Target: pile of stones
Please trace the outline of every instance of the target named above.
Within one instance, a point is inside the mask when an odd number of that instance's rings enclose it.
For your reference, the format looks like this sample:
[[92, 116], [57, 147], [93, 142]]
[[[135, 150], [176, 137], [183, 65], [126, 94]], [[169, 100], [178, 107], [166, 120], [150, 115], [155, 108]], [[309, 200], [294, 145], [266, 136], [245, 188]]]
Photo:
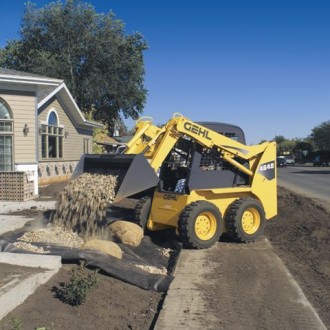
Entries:
[[115, 197], [116, 189], [118, 181], [118, 175], [106, 175], [98, 174], [84, 173], [75, 179], [71, 181], [60, 194], [56, 206], [56, 210], [51, 221], [55, 225], [64, 226], [64, 228], [71, 229], [85, 239], [97, 236], [98, 230], [104, 226], [104, 221], [107, 206], [112, 203]]
[[119, 247], [112, 240], [133, 246], [138, 246], [143, 238], [144, 234], [142, 228], [135, 224], [127, 221], [118, 221], [107, 226], [106, 215], [106, 210], [114, 200], [118, 185], [120, 185], [123, 175], [120, 171], [105, 174], [95, 173], [84, 173], [70, 182], [60, 194], [56, 206], [56, 210], [53, 215], [51, 221], [53, 225], [79, 234], [85, 242], [81, 247], [87, 249], [95, 249], [115, 256], [121, 260], [122, 253]]

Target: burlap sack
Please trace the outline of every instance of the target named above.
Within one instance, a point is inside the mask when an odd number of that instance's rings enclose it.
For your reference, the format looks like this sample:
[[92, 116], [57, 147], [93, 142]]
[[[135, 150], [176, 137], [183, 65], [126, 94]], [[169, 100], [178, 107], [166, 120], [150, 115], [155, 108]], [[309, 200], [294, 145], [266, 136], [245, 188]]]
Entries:
[[121, 248], [115, 243], [110, 241], [102, 240], [90, 240], [85, 243], [83, 247], [84, 249], [88, 249], [100, 251], [106, 253], [119, 259], [122, 259], [122, 253], [123, 255]]
[[131, 246], [138, 246], [141, 242], [142, 239], [144, 235], [143, 230], [140, 226], [131, 222], [125, 221], [117, 221], [109, 225], [109, 229], [120, 242]]

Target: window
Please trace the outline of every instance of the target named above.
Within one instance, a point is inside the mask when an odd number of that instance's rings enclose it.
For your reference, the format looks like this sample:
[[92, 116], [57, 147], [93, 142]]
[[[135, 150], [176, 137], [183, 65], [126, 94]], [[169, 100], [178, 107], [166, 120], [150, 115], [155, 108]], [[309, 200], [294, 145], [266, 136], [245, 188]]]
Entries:
[[218, 171], [222, 170], [227, 169], [227, 162], [222, 159], [221, 154], [217, 149], [218, 148], [207, 149], [209, 148], [203, 148], [201, 155], [200, 163], [199, 166], [201, 170], [206, 171]]
[[54, 126], [58, 126], [58, 123], [57, 116], [53, 110], [49, 115], [48, 122], [48, 124]]
[[40, 129], [41, 135], [41, 156], [43, 159], [54, 158], [63, 158], [63, 140], [64, 132], [63, 127], [60, 126], [57, 115], [54, 110], [49, 113], [47, 124], [42, 124]]
[[89, 152], [89, 139], [84, 138], [83, 142], [84, 142], [83, 148], [83, 152], [84, 154], [88, 154]]
[[221, 134], [232, 139], [236, 141], [239, 141], [238, 136], [237, 137], [236, 133], [232, 132], [219, 132], [219, 134]]
[[8, 104], [0, 97], [0, 171], [12, 171], [13, 163], [13, 126], [12, 113]]

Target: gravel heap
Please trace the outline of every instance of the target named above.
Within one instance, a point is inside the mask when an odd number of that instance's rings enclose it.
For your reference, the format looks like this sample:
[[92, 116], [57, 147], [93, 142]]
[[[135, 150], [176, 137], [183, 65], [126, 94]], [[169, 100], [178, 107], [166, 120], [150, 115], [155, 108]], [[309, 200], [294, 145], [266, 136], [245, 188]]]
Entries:
[[45, 254], [49, 253], [49, 251], [44, 249], [43, 247], [39, 247], [34, 245], [33, 244], [20, 241], [16, 242], [14, 244], [17, 248], [29, 251], [38, 253]]
[[51, 226], [44, 229], [24, 233], [24, 235], [19, 238], [19, 241], [24, 242], [32, 243], [33, 242], [39, 242], [53, 245], [64, 246], [74, 248], [80, 248], [84, 244], [84, 240], [76, 233], [72, 232], [71, 230], [67, 230], [60, 227], [55, 227]]
[[164, 267], [160, 268], [154, 267], [156, 266], [151, 266], [139, 264], [136, 264], [135, 267], [139, 268], [149, 273], [155, 274], [166, 275], [167, 275], [167, 269]]
[[103, 220], [106, 213], [106, 207], [115, 200], [116, 188], [119, 181], [120, 172], [105, 175], [99, 174], [84, 173], [74, 180], [71, 181], [60, 194], [56, 205], [56, 209], [51, 222], [56, 226], [62, 226], [67, 229], [70, 229], [77, 233], [86, 240], [97, 235], [98, 230], [104, 226]]

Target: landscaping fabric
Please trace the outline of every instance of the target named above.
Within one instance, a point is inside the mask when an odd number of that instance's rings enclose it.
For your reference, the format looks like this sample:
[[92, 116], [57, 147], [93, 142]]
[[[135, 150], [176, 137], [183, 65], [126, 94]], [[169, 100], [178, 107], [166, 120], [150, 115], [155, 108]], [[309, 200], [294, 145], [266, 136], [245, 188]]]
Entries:
[[[84, 260], [86, 267], [98, 268], [105, 274], [147, 290], [154, 290], [158, 292], [164, 292], [168, 290], [169, 286], [173, 279], [173, 272], [179, 255], [181, 250], [181, 245], [173, 238], [171, 234], [169, 235], [164, 232], [163, 236], [160, 232], [153, 236], [145, 236], [138, 247], [134, 247], [118, 243], [123, 252], [123, 256], [122, 260], [116, 258], [107, 254], [93, 250], [85, 250], [51, 245], [43, 243], [39, 243], [33, 242], [33, 245], [40, 247], [49, 252], [42, 255], [59, 255], [62, 259], [62, 263], [79, 263]], [[14, 245], [18, 238], [31, 229], [31, 222], [28, 225], [20, 229], [0, 236], [0, 252], [39, 254], [19, 248]], [[165, 268], [167, 271], [167, 275], [150, 273], [139, 268], [136, 265], [149, 267], [159, 269]], [[171, 250], [169, 257], [163, 254], [164, 248]]]

